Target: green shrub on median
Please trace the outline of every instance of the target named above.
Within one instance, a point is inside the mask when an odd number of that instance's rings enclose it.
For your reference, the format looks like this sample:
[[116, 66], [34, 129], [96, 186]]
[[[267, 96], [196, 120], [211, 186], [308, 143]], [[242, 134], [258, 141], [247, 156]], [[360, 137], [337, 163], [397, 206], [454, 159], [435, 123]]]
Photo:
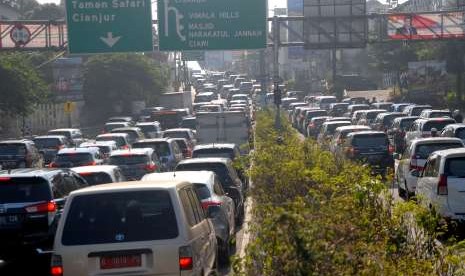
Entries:
[[[252, 194], [254, 205], [251, 232], [252, 239], [248, 246], [244, 258], [234, 260], [234, 272], [239, 275], [439, 275], [458, 275], [462, 266], [459, 260], [463, 260], [457, 248], [442, 251], [433, 247], [438, 223], [437, 218], [417, 205], [407, 204], [396, 206], [387, 192], [386, 185], [379, 179], [374, 178], [366, 167], [340, 158], [336, 161], [334, 156], [322, 150], [311, 140], [301, 141], [293, 129], [283, 121], [283, 131], [279, 133], [274, 129], [273, 114], [268, 109], [257, 113], [256, 140], [255, 151], [252, 156], [253, 165], [249, 173], [253, 182]], [[422, 235], [416, 235], [406, 223], [408, 216], [413, 216], [415, 224], [423, 228]], [[277, 142], [280, 134], [282, 138], [282, 143]]]

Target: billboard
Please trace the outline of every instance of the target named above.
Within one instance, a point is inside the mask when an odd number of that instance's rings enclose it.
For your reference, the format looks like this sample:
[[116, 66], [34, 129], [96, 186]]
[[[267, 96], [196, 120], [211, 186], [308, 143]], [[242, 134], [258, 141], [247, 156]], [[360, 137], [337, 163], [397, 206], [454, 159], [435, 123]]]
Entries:
[[438, 60], [428, 60], [430, 61], [410, 62], [408, 64], [408, 74], [407, 78], [408, 82], [406, 86], [408, 87], [410, 92], [431, 92], [440, 93], [446, 89], [448, 84], [448, 79], [446, 67], [446, 62]]
[[448, 13], [428, 13], [406, 14], [393, 14], [388, 16], [388, 38], [395, 40], [421, 40], [444, 39], [464, 38], [465, 22], [464, 12], [452, 12]]
[[308, 49], [321, 49], [344, 48], [365, 48], [367, 41], [367, 31], [366, 0], [354, 0], [350, 1], [346, 0], [304, 0], [304, 12], [305, 22], [304, 27], [305, 47]]

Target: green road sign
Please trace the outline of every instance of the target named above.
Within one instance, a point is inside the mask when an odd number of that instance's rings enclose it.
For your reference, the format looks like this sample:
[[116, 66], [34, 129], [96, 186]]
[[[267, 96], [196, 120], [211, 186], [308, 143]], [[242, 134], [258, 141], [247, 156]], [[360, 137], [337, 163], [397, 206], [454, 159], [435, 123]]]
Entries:
[[163, 51], [205, 50], [257, 49], [266, 47], [267, 27], [266, 21], [267, 13], [267, 0], [158, 0], [159, 49]]
[[74, 54], [118, 52], [134, 52], [153, 51], [152, 27], [151, 0], [67, 0], [66, 4], [69, 53]]
[[183, 51], [182, 54], [181, 59], [184, 61], [204, 61], [205, 59], [205, 52], [203, 51]]

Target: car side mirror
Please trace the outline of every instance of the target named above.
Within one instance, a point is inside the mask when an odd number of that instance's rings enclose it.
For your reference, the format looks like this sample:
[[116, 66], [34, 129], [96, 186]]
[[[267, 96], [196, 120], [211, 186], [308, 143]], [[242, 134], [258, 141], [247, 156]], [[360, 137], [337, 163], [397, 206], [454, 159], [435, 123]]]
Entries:
[[211, 219], [215, 218], [216, 217], [220, 214], [221, 210], [221, 206], [211, 205], [207, 207], [207, 217]]
[[416, 170], [412, 170], [411, 172], [412, 176], [417, 177], [422, 177], [422, 173], [423, 175], [422, 171]]
[[66, 203], [67, 199], [67, 197], [62, 198], [56, 199], [54, 201], [59, 209], [62, 209]]

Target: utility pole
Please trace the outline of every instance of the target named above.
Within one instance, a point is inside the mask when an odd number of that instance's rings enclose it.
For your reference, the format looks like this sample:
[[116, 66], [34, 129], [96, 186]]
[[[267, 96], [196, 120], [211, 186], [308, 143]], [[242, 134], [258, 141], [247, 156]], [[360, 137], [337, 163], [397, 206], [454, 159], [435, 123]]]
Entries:
[[273, 23], [272, 27], [273, 33], [273, 69], [274, 91], [274, 102], [276, 106], [276, 112], [275, 125], [276, 129], [281, 130], [281, 117], [280, 113], [281, 97], [281, 92], [279, 86], [280, 81], [279, 72], [279, 57], [280, 35], [280, 23], [276, 14], [273, 18]]
[[267, 50], [260, 50], [259, 54], [260, 62], [260, 79], [261, 89], [261, 93], [258, 95], [259, 99], [258, 99], [261, 106], [265, 106], [266, 104], [266, 94], [268, 90], [267, 83], [268, 85], [268, 80], [266, 71], [265, 52]]

